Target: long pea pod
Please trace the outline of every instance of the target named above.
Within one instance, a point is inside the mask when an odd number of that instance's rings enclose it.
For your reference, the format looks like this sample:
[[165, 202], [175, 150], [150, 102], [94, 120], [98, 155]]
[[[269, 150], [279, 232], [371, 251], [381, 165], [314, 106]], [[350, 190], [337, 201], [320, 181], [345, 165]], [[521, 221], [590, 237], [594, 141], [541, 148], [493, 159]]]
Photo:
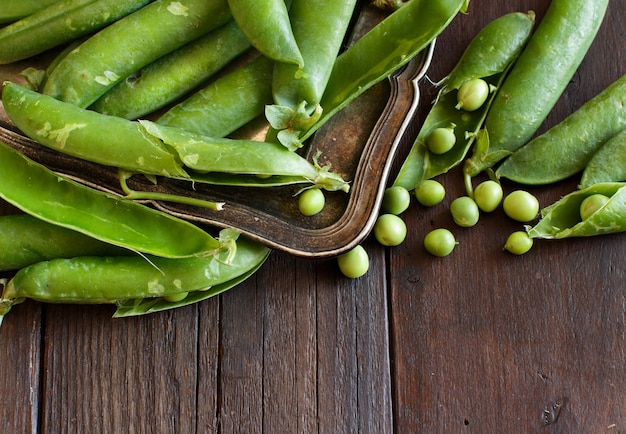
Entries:
[[17, 270], [38, 262], [59, 258], [69, 258], [77, 256], [117, 256], [133, 254], [129, 250], [110, 245], [78, 232], [46, 222], [27, 214], [0, 215], [0, 271]]
[[160, 124], [179, 128], [192, 132], [211, 137], [225, 137], [244, 125], [263, 114], [265, 106], [272, 103], [271, 89], [273, 61], [263, 55], [257, 58], [212, 82], [183, 101], [175, 105], [156, 120]]
[[93, 104], [90, 109], [106, 114], [131, 119], [135, 119], [151, 113], [187, 94], [218, 72], [232, 60], [249, 48], [250, 44], [234, 21], [231, 22], [151, 63], [120, 82], [111, 89]]
[[585, 167], [581, 179], [579, 188], [585, 188], [597, 183], [604, 182], [615, 182], [626, 181], [626, 128], [605, 142], [593, 155]]
[[158, 0], [114, 23], [94, 35], [65, 57], [46, 80], [43, 93], [81, 107], [88, 107], [116, 84], [134, 72], [170, 52], [226, 23], [232, 19], [225, 0]]
[[[626, 183], [598, 183], [583, 189], [572, 192], [542, 210], [540, 221], [533, 227], [527, 229], [528, 234], [533, 238], [558, 239], [573, 237], [583, 237], [622, 232], [626, 231]], [[592, 214], [583, 220], [580, 216], [580, 207], [584, 199], [595, 194], [600, 194], [606, 196], [610, 199]]]
[[137, 203], [98, 191], [57, 175], [42, 165], [34, 162], [0, 141], [0, 197], [23, 211], [44, 221], [74, 230], [107, 243], [134, 251], [171, 258], [209, 255], [221, 248], [220, 242], [199, 227], [185, 221]]
[[228, 4], [234, 19], [253, 46], [266, 56], [274, 60], [302, 67], [304, 62], [291, 27], [291, 23], [287, 6], [284, 0], [228, 0]]
[[496, 175], [519, 183], [536, 185], [557, 182], [582, 171], [592, 156], [601, 145], [617, 133], [626, 127], [626, 74], [617, 80], [562, 121], [518, 150], [501, 164], [496, 171]]
[[[62, 44], [99, 30], [148, 4], [152, 0], [62, 0], [54, 3], [0, 30], [0, 64], [5, 64], [30, 57]], [[19, 0], [12, 3], [23, 3]]]
[[0, 24], [9, 23], [17, 21], [49, 6], [61, 0], [22, 0], [18, 1], [12, 0], [0, 0]]
[[552, 0], [546, 13], [497, 94], [485, 122], [490, 141], [488, 149], [475, 154], [468, 162], [467, 175], [473, 176], [491, 167], [527, 143], [535, 133], [557, 101], [582, 61], [595, 37], [604, 17], [608, 4], [608, 0]]
[[[477, 110], [467, 111], [457, 108], [457, 91], [465, 83], [475, 79], [484, 79], [490, 86], [497, 88], [501, 84], [506, 72], [515, 60], [530, 36], [534, 20], [534, 13], [511, 13], [494, 20], [481, 29], [468, 46], [452, 71], [438, 85], [443, 85], [412, 146], [393, 184], [412, 190], [420, 181], [431, 178], [446, 172], [461, 163], [475, 140], [478, 146], [482, 146], [486, 139], [484, 131], [478, 132], [484, 121], [495, 93]], [[435, 154], [429, 151], [426, 142], [432, 131], [438, 128], [447, 128], [453, 125], [456, 138], [455, 146], [445, 153]]]

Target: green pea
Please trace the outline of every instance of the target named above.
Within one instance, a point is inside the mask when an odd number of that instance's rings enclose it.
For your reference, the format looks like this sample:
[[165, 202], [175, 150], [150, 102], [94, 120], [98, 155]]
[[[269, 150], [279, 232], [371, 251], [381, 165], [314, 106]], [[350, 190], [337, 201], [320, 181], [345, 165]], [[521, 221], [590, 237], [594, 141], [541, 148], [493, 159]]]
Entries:
[[447, 152], [454, 147], [456, 140], [456, 136], [454, 132], [454, 124], [453, 126], [444, 128], [444, 127], [435, 128], [430, 134], [427, 139], [426, 143], [430, 151], [435, 154], [443, 154]]
[[369, 258], [367, 252], [361, 245], [357, 245], [357, 246], [345, 253], [339, 256], [337, 259], [340, 270], [346, 277], [353, 278], [357, 278], [366, 274], [369, 268]]
[[539, 211], [539, 204], [537, 199], [529, 192], [522, 190], [517, 190], [508, 194], [504, 199], [503, 204], [503, 208], [506, 215], [515, 220], [522, 222], [528, 222], [536, 218]]
[[180, 293], [164, 295], [163, 297], [166, 301], [176, 303], [174, 302], [179, 302], [183, 300], [188, 296], [189, 292], [180, 292]]
[[311, 216], [317, 214], [322, 211], [325, 204], [325, 199], [324, 194], [321, 189], [317, 188], [311, 188], [301, 193], [299, 197], [298, 202], [299, 209], [302, 214], [306, 216]]
[[580, 215], [582, 220], [585, 220], [601, 208], [609, 201], [609, 197], [603, 194], [597, 193], [591, 195], [587, 197], [581, 202], [580, 209]]
[[521, 255], [527, 253], [532, 247], [533, 243], [533, 239], [529, 236], [527, 232], [523, 231], [516, 231], [509, 235], [505, 244], [504, 249], [509, 252], [516, 255]]
[[379, 216], [374, 226], [374, 235], [379, 243], [385, 246], [396, 246], [400, 244], [405, 240], [407, 232], [406, 224], [404, 222], [400, 217], [392, 214], [384, 214]]
[[458, 244], [453, 234], [450, 230], [443, 228], [439, 228], [431, 231], [426, 235], [423, 242], [426, 250], [434, 256], [443, 257], [450, 255], [457, 244]]
[[503, 191], [501, 185], [497, 182], [490, 179], [479, 184], [474, 190], [474, 199], [479, 209], [485, 212], [492, 212], [498, 207], [502, 200], [503, 196]]
[[410, 204], [410, 194], [407, 189], [399, 186], [392, 186], [394, 187], [387, 188], [384, 193], [382, 203], [382, 208], [385, 212], [396, 215], [400, 214], [407, 210]]
[[453, 200], [450, 206], [450, 211], [452, 215], [454, 222], [461, 227], [470, 227], [476, 225], [479, 219], [479, 209], [475, 201], [471, 198], [467, 196], [463, 196]]
[[480, 108], [486, 101], [489, 95], [490, 91], [488, 83], [482, 79], [473, 79], [462, 84], [457, 93], [457, 103], [456, 108], [468, 111], [474, 111]]
[[433, 180], [424, 180], [419, 183], [415, 188], [415, 192], [414, 193], [419, 203], [425, 206], [433, 206], [438, 204], [442, 202], [445, 196], [445, 189], [442, 184], [437, 181]]

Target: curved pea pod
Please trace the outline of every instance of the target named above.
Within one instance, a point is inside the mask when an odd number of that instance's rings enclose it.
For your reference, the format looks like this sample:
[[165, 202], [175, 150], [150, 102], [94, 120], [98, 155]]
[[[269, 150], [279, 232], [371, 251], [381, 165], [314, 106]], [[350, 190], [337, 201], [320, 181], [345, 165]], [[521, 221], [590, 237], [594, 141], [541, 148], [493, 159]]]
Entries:
[[518, 150], [504, 161], [496, 171], [496, 175], [524, 184], [546, 184], [562, 180], [583, 170], [593, 155], [607, 140], [626, 127], [626, 106], [624, 102], [626, 95], [626, 74], [617, 80], [562, 121]]
[[19, 1], [13, 0], [0, 0], [0, 24], [13, 22], [26, 17], [60, 1], [61, 0], [23, 0]]
[[187, 174], [175, 157], [163, 144], [146, 134], [138, 123], [112, 116], [108, 116], [67, 103], [55, 99], [24, 88], [14, 83], [5, 83], [2, 95], [2, 100], [6, 113], [14, 124], [27, 136], [45, 146], [63, 153], [94, 162], [141, 173], [174, 177], [186, 178]]
[[[483, 147], [488, 139], [485, 131], [479, 131], [495, 95], [494, 91], [478, 110], [470, 111], [457, 109], [457, 91], [465, 83], [475, 79], [483, 79], [493, 88], [499, 87], [504, 79], [506, 71], [510, 68], [530, 36], [534, 20], [534, 13], [511, 13], [494, 20], [481, 29], [468, 45], [461, 58], [450, 74], [441, 81], [442, 87], [419, 132], [417, 137], [393, 184], [412, 190], [421, 181], [445, 173], [462, 162], [475, 140], [478, 147]], [[426, 142], [432, 131], [438, 128], [447, 128], [453, 125], [456, 138], [455, 146], [445, 153], [436, 154], [429, 151]]]
[[220, 242], [199, 227], [180, 219], [137, 203], [95, 190], [56, 174], [45, 167], [27, 158], [7, 145], [0, 142], [0, 197], [25, 212], [44, 221], [73, 230], [107, 243], [134, 251], [166, 257], [180, 257], [199, 256], [211, 254], [221, 247]]
[[[575, 191], [565, 196], [553, 204], [543, 209], [541, 213], [542, 217], [534, 227], [527, 229], [528, 234], [533, 238], [559, 239], [571, 237], [582, 237], [600, 235], [626, 231], [626, 183], [598, 183], [584, 189]], [[609, 201], [581, 222], [580, 207], [583, 200], [593, 194], [600, 194], [609, 197]]]
[[148, 4], [150, 0], [63, 0], [55, 3], [4, 28], [0, 29], [0, 64], [6, 64], [30, 57], [62, 44], [99, 30]]
[[248, 41], [235, 23], [231, 22], [153, 62], [117, 84], [93, 104], [89, 109], [106, 114], [131, 119], [135, 119], [151, 113], [187, 94], [225, 67], [229, 62], [251, 47]]
[[597, 183], [604, 182], [613, 182], [626, 181], [626, 128], [611, 138], [600, 147], [593, 155], [583, 171], [580, 184], [580, 188], [585, 188]]
[[[172, 127], [164, 126], [153, 122], [140, 120], [147, 133], [162, 141], [175, 150], [183, 163], [188, 168], [199, 173], [214, 173], [236, 175], [253, 175], [263, 177], [269, 176], [290, 177], [298, 178], [316, 186], [332, 191], [349, 191], [349, 185], [340, 175], [330, 172], [328, 167], [322, 167], [310, 162], [296, 153], [288, 150], [280, 144], [249, 140], [239, 140], [224, 138], [211, 138]], [[193, 179], [201, 181], [202, 176]]]
[[272, 77], [273, 61], [264, 56], [259, 56], [248, 63], [217, 79], [170, 109], [157, 119], [158, 124], [180, 128], [192, 132], [211, 137], [225, 137], [262, 114], [266, 105], [272, 103], [271, 85]]
[[131, 251], [105, 243], [72, 230], [46, 222], [27, 214], [16, 214], [0, 216], [0, 271], [17, 270], [38, 262], [59, 258], [68, 258], [80, 256], [129, 255]]
[[490, 138], [489, 148], [485, 155], [477, 155], [473, 160], [473, 173], [478, 173], [493, 166], [498, 162], [525, 145], [531, 138], [545, 119], [570, 81], [592, 43], [603, 20], [608, 4], [608, 0], [552, 0], [547, 11], [499, 91], [485, 121], [485, 126]]
[[116, 84], [133, 73], [164, 55], [226, 23], [232, 19], [225, 0], [182, 0], [178, 1], [156, 0], [156, 1], [121, 19], [95, 34], [69, 54], [60, 62], [47, 79], [43, 88], [43, 93], [81, 107], [88, 107]]
[[302, 67], [304, 62], [292, 29], [288, 10], [284, 0], [227, 0], [234, 19], [253, 46], [266, 56], [277, 61], [297, 65]]

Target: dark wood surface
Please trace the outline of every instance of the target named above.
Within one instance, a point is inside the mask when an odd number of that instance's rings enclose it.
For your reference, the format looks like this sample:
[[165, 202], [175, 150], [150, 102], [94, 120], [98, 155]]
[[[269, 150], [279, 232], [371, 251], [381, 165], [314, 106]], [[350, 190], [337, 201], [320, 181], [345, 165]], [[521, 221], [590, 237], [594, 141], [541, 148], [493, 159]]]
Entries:
[[[574, 240], [537, 242], [532, 252], [518, 258], [501, 251], [506, 235], [521, 226], [506, 219], [501, 209], [483, 217], [475, 228], [455, 229], [447, 209], [450, 200], [464, 191], [461, 175], [457, 169], [440, 178], [449, 191], [445, 204], [428, 210], [415, 205], [404, 215], [410, 230], [404, 245], [386, 249], [369, 240], [365, 242], [372, 263], [368, 276], [352, 281], [340, 276], [334, 260], [308, 260], [275, 251], [257, 274], [228, 293], [194, 306], [138, 318], [113, 320], [110, 306], [43, 305], [29, 301], [14, 308], [0, 328], [0, 396], [2, 432], [239, 433], [532, 433], [626, 433], [626, 319], [625, 274], [626, 234]], [[555, 124], [626, 72], [626, 18], [623, 0], [612, 0], [603, 26], [589, 53], [542, 129]], [[550, 2], [538, 0], [494, 1], [472, 0], [469, 16], [458, 16], [439, 39], [429, 77], [436, 82], [451, 69], [474, 34], [489, 21], [507, 12], [534, 10], [540, 18]], [[426, 254], [421, 243], [426, 232], [437, 225], [454, 229], [460, 244], [451, 256], [439, 260]], [[577, 177], [557, 184], [533, 189], [544, 207], [576, 187]], [[433, 87], [424, 82], [422, 92], [426, 102], [433, 98]], [[16, 211], [3, 203], [0, 210], [4, 214]], [[419, 109], [422, 119], [428, 108], [427, 102]], [[507, 191], [517, 186], [504, 183]]]

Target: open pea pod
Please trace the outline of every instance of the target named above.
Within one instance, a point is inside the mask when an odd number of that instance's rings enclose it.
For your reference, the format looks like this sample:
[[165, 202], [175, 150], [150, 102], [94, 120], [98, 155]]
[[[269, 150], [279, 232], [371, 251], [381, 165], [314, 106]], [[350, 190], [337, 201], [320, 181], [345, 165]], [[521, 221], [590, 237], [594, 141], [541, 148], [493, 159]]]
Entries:
[[[443, 85], [434, 104], [426, 118], [414, 143], [393, 184], [411, 190], [421, 181], [444, 173], [462, 162], [473, 143], [477, 140], [477, 149], [482, 149], [489, 140], [484, 131], [479, 132], [495, 95], [493, 92], [479, 109], [470, 111], [457, 108], [457, 93], [463, 84], [476, 79], [484, 79], [492, 89], [500, 86], [508, 70], [515, 60], [530, 37], [535, 17], [533, 12], [507, 14], [487, 24], [472, 40], [454, 69], [438, 84]], [[429, 151], [426, 142], [433, 130], [453, 126], [456, 139], [454, 147], [445, 153], [437, 154]]]
[[[527, 228], [528, 235], [534, 238], [557, 239], [572, 237], [583, 237], [622, 232], [626, 231], [626, 183], [618, 182], [616, 183], [599, 183], [583, 189], [575, 191], [565, 196], [553, 204], [543, 209], [541, 213], [542, 217], [534, 227]], [[581, 220], [580, 208], [583, 201], [588, 197], [595, 194], [600, 194], [610, 198], [607, 202], [586, 218]]]

